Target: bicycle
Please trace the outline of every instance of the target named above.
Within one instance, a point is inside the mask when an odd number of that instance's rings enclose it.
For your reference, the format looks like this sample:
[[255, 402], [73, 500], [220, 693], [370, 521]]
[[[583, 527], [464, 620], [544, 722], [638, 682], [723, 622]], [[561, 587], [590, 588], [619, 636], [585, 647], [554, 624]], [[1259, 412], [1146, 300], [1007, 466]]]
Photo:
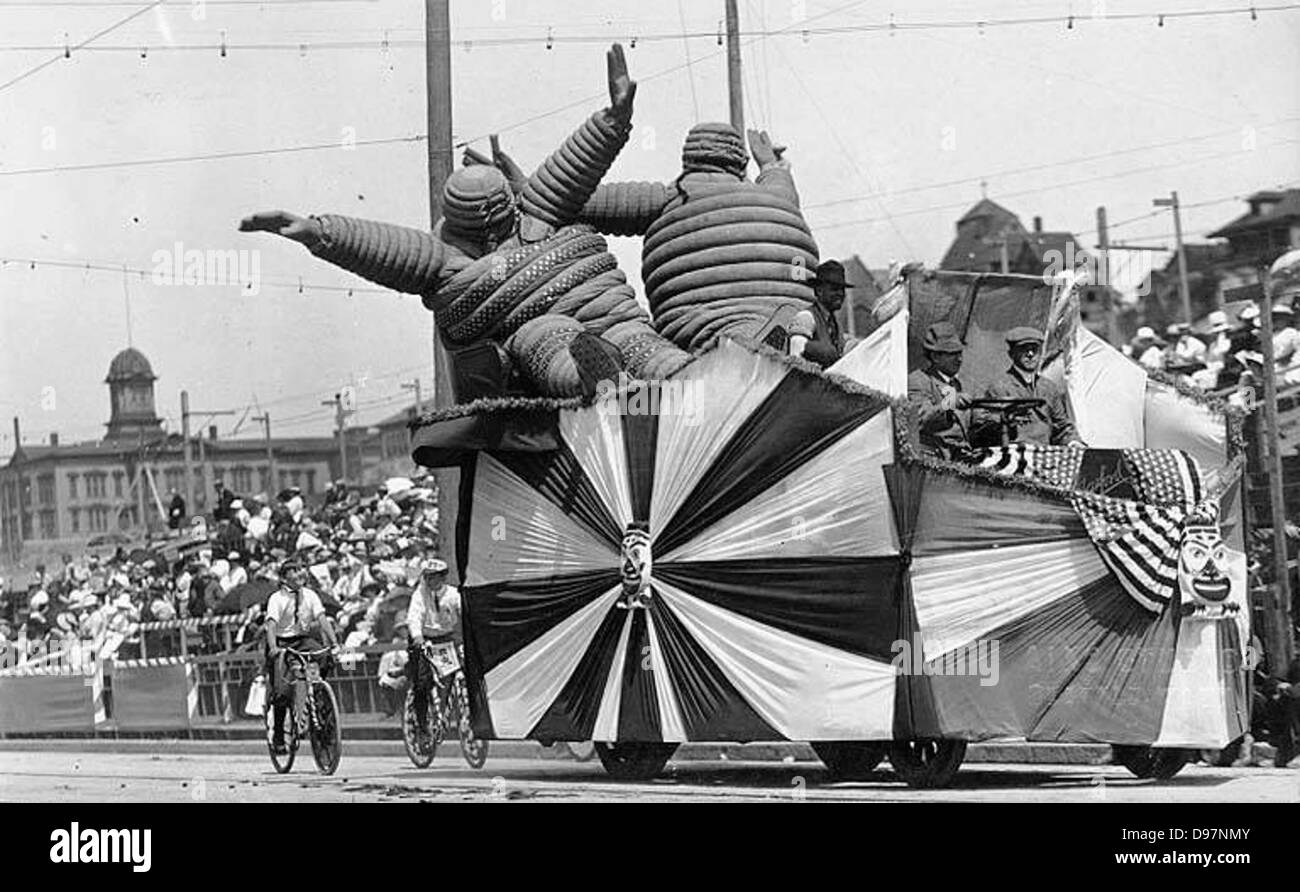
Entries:
[[445, 738], [448, 727], [457, 727], [461, 752], [470, 768], [481, 769], [487, 759], [488, 741], [476, 737], [471, 727], [468, 688], [464, 678], [463, 663], [459, 648], [452, 642], [425, 642], [420, 658], [426, 660], [433, 672], [434, 682], [429, 691], [426, 712], [426, 736], [423, 742], [418, 737], [414, 685], [409, 687], [406, 694], [402, 719], [403, 741], [409, 758], [417, 768], [426, 768], [432, 763], [438, 747]]
[[274, 708], [269, 696], [264, 710], [268, 747], [272, 763], [277, 773], [284, 774], [291, 770], [299, 744], [304, 737], [310, 741], [314, 760], [320, 772], [327, 776], [335, 773], [341, 758], [341, 733], [337, 700], [331, 686], [321, 676], [318, 660], [331, 651], [330, 647], [306, 652], [286, 647], [286, 667], [290, 675], [292, 693], [284, 730], [287, 753], [276, 754], [274, 743]]

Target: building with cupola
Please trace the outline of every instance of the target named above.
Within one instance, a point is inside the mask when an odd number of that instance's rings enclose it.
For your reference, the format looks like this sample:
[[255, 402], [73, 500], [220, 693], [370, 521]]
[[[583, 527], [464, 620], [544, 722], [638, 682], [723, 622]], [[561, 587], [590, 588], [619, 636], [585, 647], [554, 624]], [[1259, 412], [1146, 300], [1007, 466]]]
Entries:
[[272, 496], [290, 486], [299, 486], [308, 498], [323, 491], [326, 484], [338, 474], [338, 442], [329, 437], [219, 439], [215, 427], [191, 433], [188, 487], [183, 435], [168, 430], [157, 409], [155, 384], [160, 381], [146, 355], [130, 346], [112, 357], [105, 380], [109, 394], [109, 411], [103, 439], [64, 444], [55, 433], [42, 443], [24, 441], [21, 418], [12, 418], [15, 451], [0, 471], [0, 563], [26, 565], [97, 544], [144, 540], [146, 531], [157, 533], [166, 528], [166, 517], [173, 490], [186, 496], [188, 515], [208, 509], [218, 479], [240, 496]]

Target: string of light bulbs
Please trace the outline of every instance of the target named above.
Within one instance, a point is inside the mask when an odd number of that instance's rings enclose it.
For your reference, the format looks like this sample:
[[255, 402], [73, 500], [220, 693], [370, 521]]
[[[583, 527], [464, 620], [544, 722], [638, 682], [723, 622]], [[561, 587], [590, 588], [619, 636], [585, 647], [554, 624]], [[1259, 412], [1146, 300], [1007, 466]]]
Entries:
[[[806, 25], [797, 22], [779, 29], [740, 29], [739, 37], [755, 39], [794, 36], [806, 41], [814, 37], [860, 34], [897, 34], [916, 31], [957, 30], [984, 30], [1055, 25], [1072, 32], [1083, 25], [1146, 22], [1162, 29], [1169, 21], [1191, 19], [1239, 18], [1257, 22], [1260, 15], [1300, 10], [1300, 2], [1161, 12], [1109, 12], [1092, 15], [1077, 14], [1005, 17], [1001, 18], [906, 21], [890, 13], [887, 21], [832, 25], [813, 25], [810, 18]], [[20, 44], [0, 45], [0, 52], [62, 51], [67, 59], [75, 52], [142, 53], [215, 52], [223, 56], [234, 50], [253, 52], [282, 51], [301, 52], [336, 50], [426, 48], [424, 37], [393, 38], [388, 31], [378, 38], [314, 41], [229, 41], [224, 30], [217, 41], [150, 45], [140, 43], [79, 45], [65, 44]], [[600, 45], [623, 39], [632, 50], [640, 44], [687, 40], [714, 40], [719, 47], [725, 45], [725, 30], [720, 20], [716, 30], [641, 33], [615, 32], [566, 34], [557, 32], [555, 26], [546, 26], [544, 34], [453, 38], [452, 44], [467, 52], [482, 47], [544, 46], [549, 51], [560, 45]]]

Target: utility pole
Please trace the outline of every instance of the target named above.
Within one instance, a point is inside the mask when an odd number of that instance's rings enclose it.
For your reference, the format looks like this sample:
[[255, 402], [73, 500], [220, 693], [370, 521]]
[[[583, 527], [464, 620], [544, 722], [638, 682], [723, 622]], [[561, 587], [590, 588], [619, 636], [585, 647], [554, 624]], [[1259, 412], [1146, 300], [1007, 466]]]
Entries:
[[183, 443], [184, 482], [187, 511], [191, 511], [197, 508], [197, 501], [194, 496], [192, 458], [190, 435], [190, 420], [188, 391], [182, 390], [180, 394]]
[[737, 0], [725, 0], [727, 59], [730, 122], [744, 140], [745, 136], [743, 104], [743, 87], [741, 67], [741, 49], [739, 35], [740, 30]]
[[[192, 515], [198, 512], [200, 501], [206, 509], [209, 494], [214, 486], [211, 458], [206, 447], [204, 435], [200, 430], [198, 437], [198, 460], [203, 472], [203, 485], [202, 500], [196, 499], [193, 505], [186, 505]], [[233, 410], [197, 411], [189, 408], [187, 392], [182, 391], [182, 428], [186, 443], [186, 485], [190, 487], [189, 448], [189, 433], [191, 416], [201, 416], [207, 420], [217, 416], [233, 416], [237, 413]]]
[[1179, 288], [1185, 322], [1189, 325], [1193, 323], [1185, 251], [1182, 236], [1180, 206], [1177, 191], [1172, 191], [1169, 198], [1165, 199], [1161, 198], [1152, 200], [1154, 206], [1171, 208], [1173, 214], [1175, 230], [1176, 250], [1179, 275]]
[[348, 412], [344, 407], [344, 402], [341, 393], [336, 393], [333, 399], [324, 401], [320, 405], [334, 407], [336, 415], [336, 432], [339, 443], [340, 469], [340, 479], [347, 482], [347, 464], [345, 426], [345, 422]]
[[454, 168], [452, 133], [452, 98], [451, 93], [449, 0], [426, 0], [426, 73], [428, 140], [427, 145], [430, 182], [430, 218], [433, 225], [441, 215], [443, 187]]
[[146, 475], [145, 470], [145, 458], [146, 454], [143, 436], [143, 431], [140, 432], [138, 445], [136, 469], [136, 479], [134, 483], [137, 490], [137, 501], [138, 519], [141, 529], [147, 532], [148, 528], [147, 517], [147, 502], [145, 492]]
[[1268, 283], [1269, 275], [1266, 263], [1259, 268], [1261, 295], [1258, 302], [1261, 327], [1262, 375], [1264, 387], [1264, 431], [1259, 444], [1268, 451], [1260, 456], [1267, 475], [1273, 537], [1273, 550], [1275, 583], [1264, 611], [1267, 623], [1266, 634], [1271, 640], [1268, 647], [1270, 675], [1284, 680], [1294, 655], [1290, 609], [1291, 601], [1283, 480], [1278, 424], [1272, 317]]
[[[442, 198], [445, 182], [452, 169], [452, 132], [453, 112], [451, 88], [449, 0], [426, 0], [426, 48], [430, 226], [435, 226], [442, 213]], [[450, 357], [435, 324], [433, 334], [433, 391], [435, 408], [445, 408], [456, 403], [455, 385]], [[453, 494], [459, 493], [459, 469], [449, 468], [438, 471], [438, 502], [440, 531], [445, 541], [452, 542], [457, 518], [457, 499]], [[442, 556], [450, 565], [452, 580], [461, 581], [461, 569], [455, 561], [455, 548], [446, 548]]]
[[1107, 211], [1103, 205], [1096, 208], [1096, 216], [1098, 235], [1098, 249], [1100, 253], [1099, 273], [1097, 285], [1103, 288], [1106, 302], [1107, 326], [1107, 337], [1112, 345], [1118, 347], [1122, 342], [1117, 311], [1114, 298], [1116, 291], [1113, 285], [1111, 273], [1110, 252], [1111, 248], [1108, 231]]
[[400, 385], [403, 390], [410, 390], [414, 391], [415, 397], [415, 414], [418, 419], [422, 414], [422, 410], [421, 383], [418, 377], [410, 382], [405, 382]]
[[253, 416], [253, 420], [263, 423], [268, 467], [268, 484], [266, 488], [268, 497], [274, 492], [276, 472], [275, 460], [271, 432], [271, 418], [268, 410], [261, 415]]

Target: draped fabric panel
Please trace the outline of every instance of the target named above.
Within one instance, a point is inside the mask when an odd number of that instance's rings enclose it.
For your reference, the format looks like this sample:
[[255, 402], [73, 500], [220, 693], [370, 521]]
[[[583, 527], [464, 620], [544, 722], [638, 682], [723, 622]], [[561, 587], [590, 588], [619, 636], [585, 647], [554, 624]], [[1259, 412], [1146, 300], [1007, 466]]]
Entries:
[[761, 355], [747, 350], [731, 341], [722, 341], [714, 350], [698, 358], [671, 379], [673, 386], [664, 388], [661, 396], [658, 438], [656, 446], [656, 467], [673, 469], [656, 481], [651, 502], [650, 519], [652, 528], [661, 528], [678, 508], [743, 421], [771, 392], [787, 373], [787, 369]]
[[932, 662], [933, 674], [910, 677], [915, 685], [924, 685], [941, 734], [975, 739], [1017, 735], [1033, 740], [1073, 742], [1152, 743], [1159, 735], [1175, 633], [1174, 615], [1166, 614], [1155, 622], [1108, 576], [986, 632], [982, 637], [983, 653], [976, 647], [951, 650]]
[[[609, 611], [618, 590], [612, 590], [604, 596], [592, 602], [552, 628], [545, 634], [486, 671], [486, 687], [493, 727], [498, 735], [507, 738], [526, 738], [563, 691], [569, 695], [572, 706], [563, 712], [574, 719], [571, 725], [557, 730], [586, 735], [572, 739], [589, 739], [599, 703], [591, 704], [588, 696], [593, 690], [599, 695], [602, 686], [581, 683], [585, 678], [574, 673], [581, 663], [597, 662], [607, 651], [610, 661], [613, 656], [612, 638], [616, 643], [618, 628], [610, 621], [618, 617]], [[598, 668], [583, 665], [594, 676], [605, 678]], [[588, 659], [588, 649], [595, 657]]]
[[539, 491], [489, 454], [479, 458], [474, 481], [474, 518], [470, 531], [466, 585], [479, 586], [494, 580], [516, 579], [617, 568], [618, 556], [617, 545], [604, 537], [598, 539], [578, 519], [580, 493], [570, 503], [570, 514], [552, 501], [539, 497]]
[[602, 504], [609, 507], [618, 533], [615, 541], [621, 540], [621, 532], [633, 518], [633, 514], [623, 424], [615, 398], [608, 397], [591, 407], [579, 410], [561, 410], [560, 415], [560, 430], [564, 441], [572, 451]]
[[1090, 540], [1081, 540], [1005, 546], [995, 550], [952, 552], [915, 557], [911, 570], [911, 585], [917, 613], [918, 632], [927, 645], [927, 655], [937, 655], [973, 642], [1009, 623], [1039, 610], [1109, 575]]
[[917, 555], [954, 551], [967, 551], [1013, 544], [1027, 544], [1087, 538], [1087, 534], [1076, 512], [1068, 503], [1014, 489], [937, 473], [927, 473], [914, 531], [913, 548]]
[[1075, 346], [1069, 359], [1069, 371], [1065, 379], [1070, 406], [1079, 436], [1091, 447], [1109, 449], [1142, 448], [1146, 445], [1143, 419], [1147, 377], [1145, 370], [1081, 325], [1077, 330]]
[[1178, 394], [1171, 386], [1155, 380], [1148, 380], [1145, 393], [1144, 416], [1145, 446], [1149, 449], [1182, 449], [1198, 461], [1206, 476], [1206, 485], [1213, 488], [1218, 482], [1218, 475], [1227, 462], [1227, 424], [1223, 416]]
[[893, 458], [892, 412], [886, 411], [874, 417], [779, 482], [745, 502], [682, 545], [656, 559], [661, 561], [736, 560], [748, 558], [826, 556], [881, 556], [899, 553], [882, 467]]
[[655, 578], [699, 598], [763, 624], [851, 653], [889, 662], [896, 623], [896, 589], [901, 566], [897, 558], [839, 558], [782, 559], [656, 564]]
[[888, 407], [884, 398], [846, 393], [822, 376], [791, 371], [735, 431], [699, 481], [655, 538], [656, 549], [665, 553], [686, 542], [848, 435], [852, 430]]
[[895, 675], [890, 663], [848, 653], [773, 627], [694, 597], [667, 583], [662, 588], [665, 603], [695, 641], [699, 641], [743, 698], [779, 736], [794, 740], [889, 738], [892, 726]]
[[908, 358], [908, 330], [910, 313], [905, 309], [897, 313], [855, 346], [827, 369], [828, 374], [837, 374], [893, 397], [905, 397], [907, 392]]

